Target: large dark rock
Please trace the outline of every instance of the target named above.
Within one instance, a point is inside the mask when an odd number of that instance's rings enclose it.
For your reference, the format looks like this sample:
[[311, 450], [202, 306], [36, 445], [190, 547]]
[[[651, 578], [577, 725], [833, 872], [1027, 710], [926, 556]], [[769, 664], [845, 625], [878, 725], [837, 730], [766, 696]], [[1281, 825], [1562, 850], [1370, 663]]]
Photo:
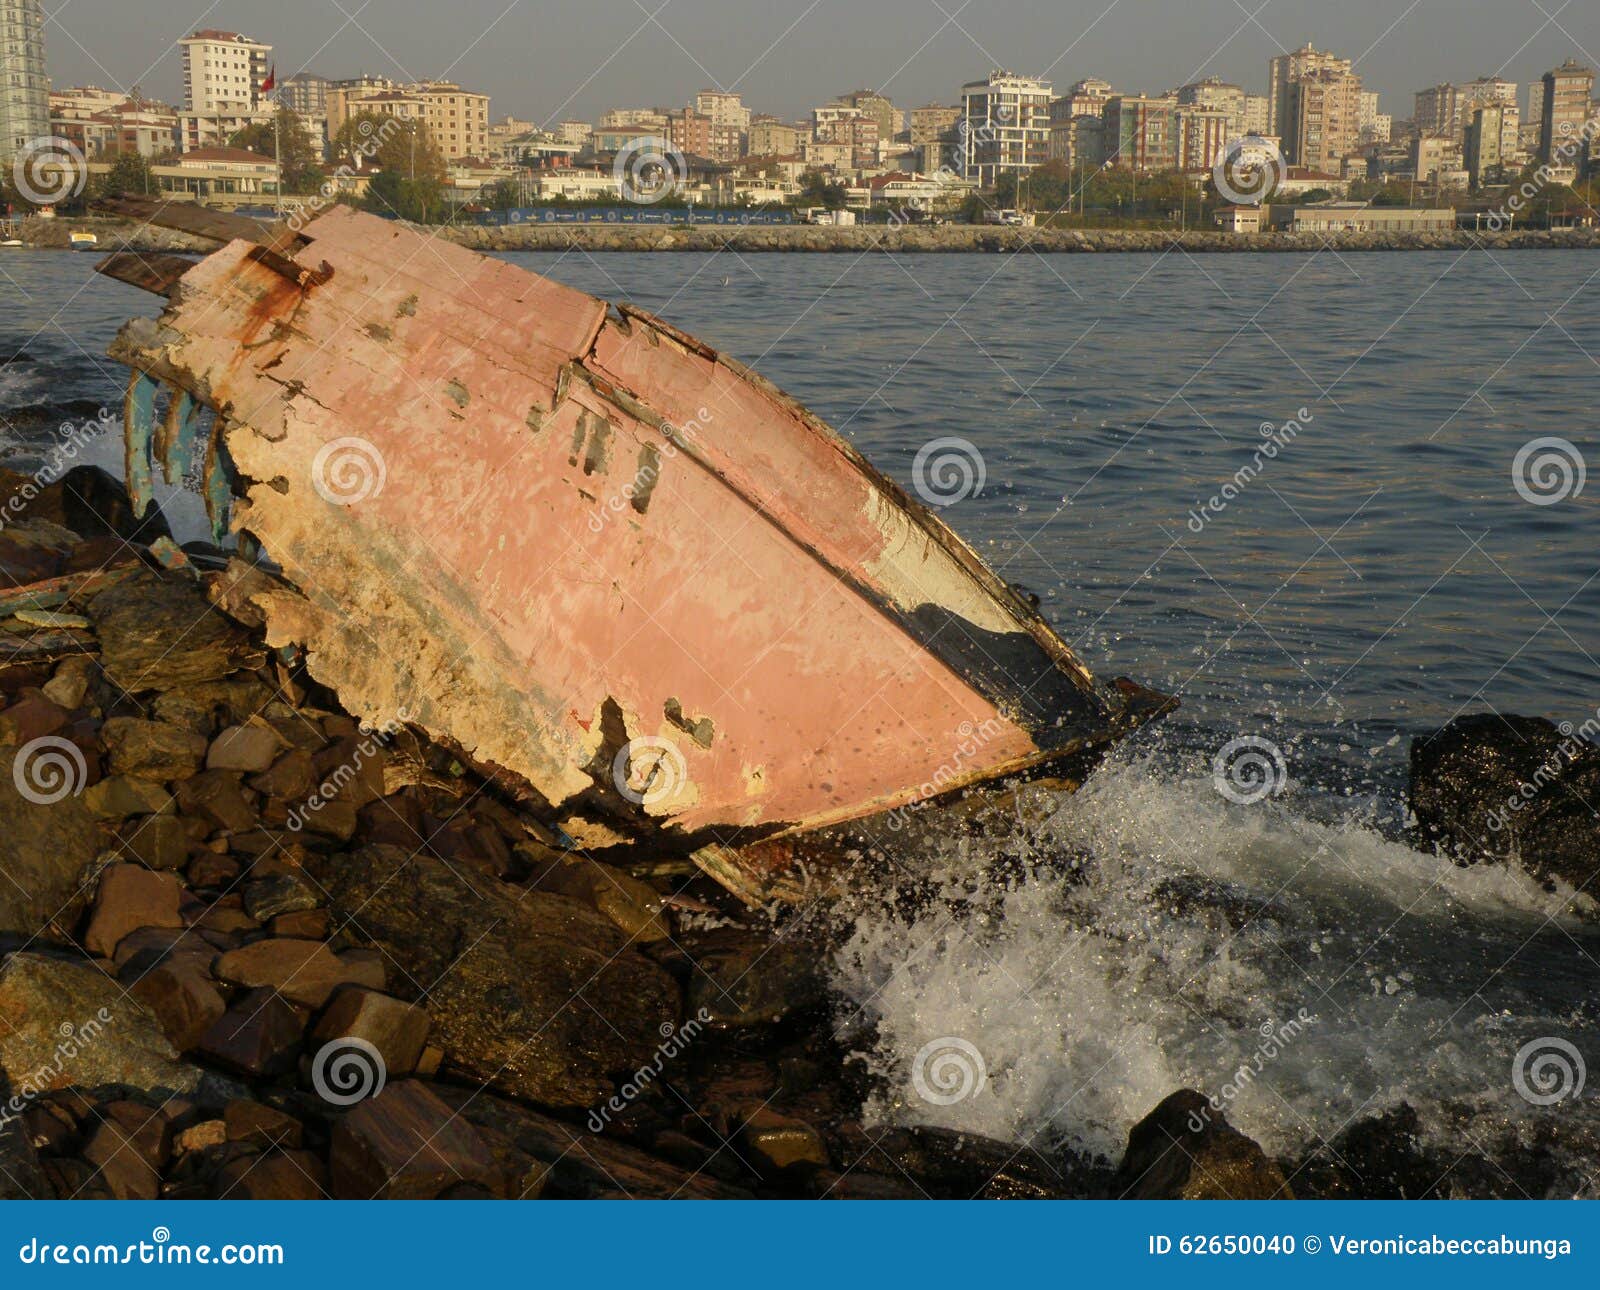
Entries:
[[72, 928], [89, 896], [88, 870], [109, 839], [79, 793], [70, 792], [72, 786], [82, 787], [86, 762], [77, 760], [67, 748], [36, 745], [30, 748], [0, 748], [0, 868], [9, 880], [0, 880], [0, 930], [32, 935], [52, 921], [59, 930]]
[[1600, 866], [1600, 749], [1575, 733], [1539, 718], [1487, 714], [1459, 718], [1431, 735], [1414, 740], [1411, 751], [1410, 801], [1421, 839], [1464, 863], [1514, 862], [1541, 879], [1558, 879], [1584, 890]]
[[919, 1195], [930, 1199], [1080, 1199], [1105, 1197], [1111, 1187], [1110, 1164], [1097, 1163], [1070, 1151], [1057, 1151], [1002, 1142], [954, 1130], [925, 1126], [870, 1132], [851, 1125], [839, 1134], [842, 1163], [851, 1174], [862, 1170], [912, 1183]]
[[404, 998], [424, 1001], [433, 1020], [432, 1043], [444, 1052], [449, 1067], [510, 1094], [555, 1106], [588, 1107], [611, 1095], [616, 1080], [650, 1061], [666, 1026], [679, 1020], [680, 994], [670, 975], [629, 946], [623, 933], [605, 917], [572, 898], [516, 888], [396, 847], [373, 846], [351, 855], [313, 858], [307, 867], [329, 898], [334, 920], [351, 936], [376, 944], [398, 969], [394, 990]]
[[96, 595], [87, 608], [102, 650], [101, 661], [105, 676], [118, 688], [131, 693], [174, 690], [214, 681], [260, 659], [260, 653], [250, 647], [241, 631], [206, 599], [198, 585], [177, 575], [144, 571]]
[[1187, 1088], [1169, 1096], [1131, 1130], [1127, 1149], [1113, 1184], [1113, 1196], [1130, 1199], [1293, 1199], [1293, 1194], [1280, 1169], [1253, 1140], [1231, 1127], [1221, 1111], [1211, 1106], [1205, 1095]]

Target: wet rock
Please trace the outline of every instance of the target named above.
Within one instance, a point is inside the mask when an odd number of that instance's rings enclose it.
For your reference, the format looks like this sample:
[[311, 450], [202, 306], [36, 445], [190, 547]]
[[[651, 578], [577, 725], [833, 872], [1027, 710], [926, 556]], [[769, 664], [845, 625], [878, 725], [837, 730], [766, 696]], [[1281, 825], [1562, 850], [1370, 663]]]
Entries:
[[356, 987], [339, 990], [334, 996], [312, 1030], [313, 1047], [354, 1037], [372, 1045], [382, 1059], [388, 1078], [404, 1077], [415, 1071], [429, 1032], [429, 1016], [423, 1008], [370, 989]]
[[321, 1007], [338, 986], [363, 983], [365, 978], [361, 970], [345, 963], [322, 942], [271, 937], [220, 955], [212, 966], [218, 980], [246, 989], [271, 988], [287, 1000], [313, 1008]]
[[1186, 1088], [1169, 1096], [1131, 1130], [1127, 1148], [1113, 1184], [1113, 1196], [1129, 1199], [1290, 1199], [1294, 1198], [1280, 1169], [1253, 1140], [1229, 1126], [1223, 1113], [1212, 1108], [1203, 1094]]
[[208, 749], [206, 763], [207, 769], [235, 771], [252, 774], [267, 771], [287, 748], [284, 740], [265, 722], [253, 722], [249, 724], [231, 726], [219, 733]]
[[953, 1130], [923, 1126], [869, 1131], [853, 1124], [841, 1132], [837, 1152], [852, 1177], [860, 1170], [912, 1182], [921, 1194], [936, 1199], [1076, 1199], [1105, 1197], [1110, 1190], [1112, 1171], [1109, 1164], [1093, 1161], [1072, 1151], [1048, 1151], [1032, 1146], [1007, 1143]]
[[800, 1164], [826, 1166], [830, 1163], [827, 1150], [818, 1131], [805, 1122], [763, 1107], [755, 1107], [748, 1113], [739, 1132], [739, 1141], [745, 1152], [764, 1173], [776, 1173]]
[[433, 1199], [457, 1183], [489, 1183], [495, 1178], [495, 1164], [480, 1134], [464, 1119], [456, 1115], [421, 1082], [407, 1080], [389, 1084], [378, 1096], [355, 1106], [334, 1127], [330, 1157], [330, 1173], [334, 1195], [342, 1199]]
[[101, 665], [110, 683], [126, 692], [167, 691], [214, 681], [256, 661], [261, 655], [249, 647], [241, 631], [208, 603], [198, 586], [182, 575], [144, 571], [97, 595], [87, 607], [101, 648]]
[[738, 1028], [776, 1021], [822, 1002], [826, 994], [816, 951], [795, 941], [730, 927], [684, 939], [684, 947], [694, 967], [688, 986], [687, 1013], [692, 1016], [705, 1015], [715, 1024]]
[[247, 883], [243, 889], [244, 907], [250, 916], [262, 923], [281, 915], [316, 910], [323, 904], [321, 893], [303, 878], [295, 874], [281, 874]]
[[98, 466], [78, 465], [67, 471], [40, 500], [63, 524], [86, 537], [114, 536], [136, 545], [147, 545], [160, 537], [171, 537], [170, 529], [158, 506], [153, 506], [142, 516], [135, 515], [126, 487], [119, 479]]
[[461, 1118], [487, 1133], [493, 1131], [522, 1165], [523, 1175], [540, 1177], [544, 1196], [573, 1199], [616, 1195], [645, 1199], [748, 1199], [749, 1193], [701, 1172], [685, 1169], [626, 1144], [601, 1136], [486, 1092], [440, 1084], [433, 1092]]
[[90, 919], [84, 937], [84, 945], [93, 954], [110, 958], [124, 937], [139, 928], [181, 928], [184, 924], [179, 912], [180, 884], [170, 874], [156, 873], [137, 865], [115, 864], [106, 868], [101, 874]]
[[119, 1084], [142, 1090], [190, 1091], [197, 1086], [201, 1072], [182, 1062], [153, 1017], [115, 982], [92, 967], [29, 953], [15, 953], [0, 964], [0, 1075], [9, 1081], [12, 1092]]
[[108, 720], [101, 728], [101, 739], [107, 751], [111, 773], [159, 781], [183, 779], [198, 772], [208, 747], [203, 738], [179, 726], [132, 717], [118, 717]]
[[298, 1059], [303, 1029], [301, 1018], [294, 1009], [271, 989], [258, 989], [241, 996], [206, 1033], [196, 1047], [197, 1055], [249, 1078], [277, 1076], [295, 1068]]
[[199, 1122], [183, 1130], [176, 1135], [174, 1142], [174, 1152], [180, 1155], [223, 1145], [228, 1139], [226, 1122], [218, 1118]]
[[574, 900], [540, 892], [521, 892], [491, 879], [469, 878], [434, 859], [391, 847], [370, 847], [349, 856], [311, 859], [312, 877], [327, 890], [336, 923], [349, 919], [348, 933], [374, 942], [403, 972], [401, 994], [410, 999], [425, 984], [434, 1039], [452, 1067], [508, 1093], [555, 1106], [589, 1106], [612, 1094], [612, 1073], [639, 1068], [659, 1045], [662, 1025], [678, 1020], [678, 988], [665, 971], [628, 948], [623, 935], [609, 920]]
[[1600, 748], [1542, 718], [1488, 714], [1463, 717], [1412, 744], [1410, 791], [1412, 809], [1422, 838], [1465, 864], [1486, 861], [1519, 864], [1540, 879], [1557, 879], [1584, 890], [1600, 867]]
[[0, 929], [33, 933], [51, 921], [64, 928], [75, 923], [89, 892], [82, 880], [106, 841], [102, 829], [72, 787], [83, 788], [88, 764], [73, 757], [71, 749], [0, 749], [0, 874]]

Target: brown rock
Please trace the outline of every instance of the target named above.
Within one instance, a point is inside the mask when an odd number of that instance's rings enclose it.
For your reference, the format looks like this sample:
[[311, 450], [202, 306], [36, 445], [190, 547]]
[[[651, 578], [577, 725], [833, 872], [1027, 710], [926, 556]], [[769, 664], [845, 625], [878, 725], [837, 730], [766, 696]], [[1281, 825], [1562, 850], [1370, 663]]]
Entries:
[[488, 1183], [495, 1177], [494, 1162], [481, 1136], [468, 1122], [453, 1114], [425, 1085], [411, 1079], [388, 1085], [378, 1096], [353, 1107], [334, 1128], [329, 1169], [334, 1195], [343, 1199], [433, 1199], [457, 1183]]
[[1293, 1194], [1278, 1167], [1253, 1140], [1229, 1126], [1221, 1111], [1213, 1108], [1201, 1093], [1186, 1088], [1169, 1096], [1131, 1130], [1128, 1145], [1114, 1184], [1114, 1195], [1134, 1199], [1293, 1199]]
[[106, 843], [101, 828], [79, 795], [94, 772], [89, 760], [73, 748], [35, 746], [25, 754], [22, 749], [0, 749], [0, 874], [0, 928], [32, 934], [53, 919], [65, 930], [77, 921], [87, 892], [81, 879]]
[[279, 915], [318, 909], [324, 903], [321, 894], [304, 878], [298, 874], [288, 873], [251, 881], [244, 886], [242, 894], [246, 911], [259, 921], [265, 922]]
[[265, 722], [253, 721], [247, 724], [231, 726], [220, 732], [212, 742], [207, 754], [206, 765], [208, 769], [233, 771], [254, 774], [266, 771], [285, 750], [285, 741]]
[[176, 798], [180, 812], [203, 820], [213, 829], [231, 833], [245, 833], [256, 827], [257, 815], [251, 800], [242, 786], [238, 772], [223, 770], [207, 770], [176, 785]]
[[124, 826], [120, 835], [122, 851], [128, 857], [152, 869], [173, 870], [183, 867], [191, 855], [192, 842], [184, 822], [173, 814], [146, 815]]
[[186, 872], [190, 885], [195, 888], [206, 889], [220, 889], [230, 887], [240, 875], [241, 868], [238, 862], [230, 857], [209, 852], [203, 852], [189, 861]]
[[199, 1122], [178, 1133], [174, 1141], [174, 1151], [180, 1155], [190, 1152], [220, 1146], [228, 1140], [227, 1127], [223, 1120], [215, 1119]]
[[179, 911], [180, 886], [173, 876], [152, 872], [137, 865], [117, 864], [108, 867], [101, 875], [90, 920], [84, 938], [85, 947], [92, 953], [110, 957], [123, 937], [138, 928], [181, 928], [182, 921]]
[[98, 1110], [101, 1120], [116, 1127], [126, 1141], [127, 1148], [135, 1152], [159, 1173], [171, 1159], [173, 1134], [171, 1123], [161, 1111], [130, 1100], [117, 1100], [102, 1105]]
[[23, 690], [17, 701], [0, 713], [0, 745], [20, 746], [47, 735], [55, 734], [69, 724], [72, 713], [52, 701], [37, 689]]
[[106, 1122], [93, 1132], [82, 1152], [83, 1160], [97, 1168], [113, 1199], [154, 1200], [158, 1194], [160, 1182], [159, 1172], [134, 1150], [125, 1131], [114, 1122]]
[[330, 919], [327, 910], [315, 909], [279, 914], [271, 918], [267, 926], [271, 936], [316, 940], [326, 940], [330, 933]]
[[363, 972], [342, 962], [323, 942], [274, 938], [259, 941], [219, 956], [213, 967], [214, 974], [224, 982], [246, 988], [271, 987], [289, 1001], [315, 1008], [322, 1006], [339, 985], [362, 983]]
[[132, 717], [113, 717], [101, 727], [101, 740], [106, 749], [112, 773], [159, 781], [181, 779], [199, 771], [206, 751], [206, 742], [202, 737], [179, 726]]
[[234, 624], [208, 604], [199, 586], [183, 576], [147, 570], [97, 595], [87, 606], [101, 647], [101, 665], [111, 683], [125, 692], [168, 691], [219, 679], [259, 656]]
[[277, 758], [266, 771], [252, 776], [248, 782], [249, 787], [267, 797], [285, 801], [300, 802], [308, 796], [314, 784], [314, 773], [311, 752], [295, 748]]
[[830, 1164], [827, 1151], [817, 1130], [803, 1121], [780, 1114], [768, 1108], [756, 1108], [745, 1117], [740, 1136], [742, 1146], [764, 1172], [777, 1172], [797, 1164], [806, 1163], [822, 1166]]
[[95, 659], [82, 655], [75, 655], [62, 660], [57, 666], [49, 682], [42, 687], [44, 695], [64, 709], [75, 710], [84, 706], [91, 687], [98, 676], [99, 668]]
[[113, 776], [102, 780], [86, 789], [83, 795], [84, 803], [88, 810], [99, 818], [116, 819], [170, 812], [173, 807], [172, 795], [154, 781], [124, 776]]
[[200, 1056], [249, 1077], [275, 1076], [293, 1069], [297, 1061], [303, 1030], [302, 1021], [293, 1008], [271, 989], [258, 989], [239, 998], [202, 1038], [196, 1049]]
[[464, 879], [440, 861], [388, 847], [369, 847], [353, 854], [307, 862], [314, 878], [328, 893], [336, 925], [350, 918], [349, 932], [372, 940], [396, 968], [397, 993], [410, 998], [417, 982], [428, 983], [427, 1006], [433, 1022], [432, 1043], [443, 1049], [452, 1067], [513, 1095], [552, 1105], [589, 1107], [613, 1093], [612, 1073], [639, 1068], [660, 1044], [662, 1025], [677, 1020], [680, 1004], [677, 986], [663, 969], [628, 947], [625, 937], [609, 920], [577, 901], [561, 896], [512, 889], [494, 879]]
[[329, 1198], [326, 1168], [314, 1154], [300, 1150], [284, 1150], [234, 1158], [223, 1165], [216, 1174], [213, 1196], [217, 1199], [252, 1200], [316, 1200]]
[[277, 1147], [297, 1149], [302, 1145], [303, 1127], [298, 1120], [276, 1109], [254, 1101], [237, 1099], [228, 1103], [224, 1109], [224, 1121], [228, 1140], [269, 1148]]
[[351, 1038], [363, 1040], [374, 1047], [383, 1061], [388, 1079], [403, 1078], [416, 1070], [429, 1030], [429, 1015], [420, 1007], [369, 989], [354, 987], [340, 990], [332, 998], [311, 1032], [314, 1046]]
[[192, 1051], [226, 1012], [226, 1002], [203, 968], [169, 961], [143, 973], [129, 988], [131, 993], [148, 1008], [175, 1049], [181, 1053]]

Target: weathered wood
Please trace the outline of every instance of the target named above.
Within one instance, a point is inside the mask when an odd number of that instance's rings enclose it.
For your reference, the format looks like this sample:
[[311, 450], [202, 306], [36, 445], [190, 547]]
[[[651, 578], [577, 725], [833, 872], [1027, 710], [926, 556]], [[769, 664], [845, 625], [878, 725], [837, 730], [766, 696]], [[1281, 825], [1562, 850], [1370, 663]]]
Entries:
[[96, 265], [96, 272], [151, 293], [170, 297], [175, 291], [182, 276], [195, 266], [196, 261], [178, 255], [152, 252], [118, 251]]
[[254, 219], [214, 210], [191, 203], [160, 201], [131, 197], [110, 197], [91, 203], [95, 211], [189, 234], [222, 244], [241, 239], [263, 244], [269, 237], [268, 226]]

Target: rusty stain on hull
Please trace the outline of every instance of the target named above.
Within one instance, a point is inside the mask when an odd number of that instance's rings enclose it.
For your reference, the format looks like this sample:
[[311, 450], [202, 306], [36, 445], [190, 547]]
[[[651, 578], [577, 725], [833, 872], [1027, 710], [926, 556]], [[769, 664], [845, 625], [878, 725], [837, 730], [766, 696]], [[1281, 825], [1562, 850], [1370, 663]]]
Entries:
[[[160, 321], [133, 320], [111, 353], [178, 399], [150, 449], [154, 411], [130, 395], [130, 453], [193, 453], [195, 406], [215, 412], [206, 481], [232, 470], [232, 530], [249, 536], [292, 584], [259, 593], [271, 644], [303, 646], [309, 671], [368, 721], [410, 720], [515, 788], [540, 814], [583, 845], [667, 844], [688, 850], [816, 830], [984, 781], [1088, 760], [1166, 704], [1147, 690], [1100, 688], [1064, 642], [939, 519], [875, 471], [833, 431], [757, 375], [641, 311], [604, 302], [397, 224], [336, 208], [302, 230], [288, 259], [241, 235], [183, 274]], [[706, 868], [730, 882], [722, 852]], [[640, 746], [651, 750], [647, 772], [632, 762]]]

